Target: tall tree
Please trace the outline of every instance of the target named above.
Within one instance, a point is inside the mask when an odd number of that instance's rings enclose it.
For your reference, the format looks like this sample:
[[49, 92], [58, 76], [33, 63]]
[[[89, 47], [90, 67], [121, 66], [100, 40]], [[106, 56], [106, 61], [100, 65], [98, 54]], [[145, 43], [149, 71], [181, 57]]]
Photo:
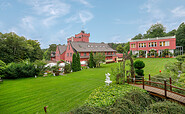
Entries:
[[124, 51], [124, 47], [121, 46], [123, 45], [118, 45], [116, 49], [118, 53], [123, 53]]
[[100, 63], [103, 62], [105, 62], [105, 53], [96, 53], [96, 55], [94, 55], [94, 62], [96, 63], [96, 67], [100, 67]]
[[76, 60], [77, 64], [77, 71], [80, 71], [81, 69], [80, 56], [79, 52], [77, 52], [77, 56]]
[[124, 47], [124, 52], [127, 53], [130, 49], [130, 44], [131, 43], [127, 42]]
[[169, 31], [169, 32], [164, 35], [166, 36], [172, 36], [176, 35], [176, 31], [178, 30], [175, 29], [171, 31]]
[[91, 51], [89, 61], [89, 67], [92, 68], [95, 66], [94, 63], [93, 53]]
[[146, 38], [150, 38], [161, 37], [165, 36], [165, 33], [166, 29], [162, 24], [159, 23], [152, 25], [147, 32], [147, 34], [143, 36]]
[[76, 58], [76, 53], [73, 53], [72, 64], [72, 68], [73, 72], [76, 72], [77, 70], [77, 65], [76, 62], [77, 64], [76, 60], [77, 56]]
[[0, 34], [0, 48], [1, 52], [0, 55], [0, 59], [4, 61], [6, 63], [14, 62], [18, 62], [26, 59], [30, 59], [31, 61], [35, 61], [37, 59], [42, 59], [42, 50], [40, 49], [40, 45], [38, 41], [32, 40], [28, 40], [24, 37], [23, 36], [19, 36], [16, 34], [12, 32], [10, 33]]
[[181, 23], [176, 32], [176, 45], [179, 46], [183, 46], [184, 52], [185, 50], [185, 24], [183, 21], [182, 25]]
[[143, 38], [142, 34], [140, 34], [136, 35], [133, 39], [132, 37], [132, 40], [142, 39]]

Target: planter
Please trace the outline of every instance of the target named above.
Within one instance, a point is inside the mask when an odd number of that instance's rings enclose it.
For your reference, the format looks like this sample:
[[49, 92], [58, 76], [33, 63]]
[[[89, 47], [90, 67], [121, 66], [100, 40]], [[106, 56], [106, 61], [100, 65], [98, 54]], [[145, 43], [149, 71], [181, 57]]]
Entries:
[[60, 72], [61, 71], [55, 71], [54, 74], [55, 72], [55, 76], [59, 76]]
[[144, 57], [140, 55], [139, 58], [143, 58]]
[[169, 56], [167, 55], [164, 57], [169, 58]]
[[154, 58], [156, 56], [152, 55], [151, 54], [151, 58]]

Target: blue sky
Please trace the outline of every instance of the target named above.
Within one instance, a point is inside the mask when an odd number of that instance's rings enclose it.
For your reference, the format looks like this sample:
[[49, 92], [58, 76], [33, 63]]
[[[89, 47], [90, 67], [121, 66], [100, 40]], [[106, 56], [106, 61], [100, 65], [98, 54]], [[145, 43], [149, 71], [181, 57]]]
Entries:
[[38, 40], [41, 44], [41, 48], [48, 48], [49, 44], [55, 43], [56, 44], [66, 44], [66, 39], [71, 36], [80, 32], [83, 28], [86, 32], [91, 34], [90, 38], [90, 42], [127, 42], [136, 35], [140, 33], [145, 33], [149, 28], [152, 24], [159, 23], [163, 24], [166, 28], [167, 32], [174, 29], [177, 29], [180, 24], [185, 21], [185, 0], [0, 0], [0, 32], [5, 33], [12, 31], [21, 36], [25, 36], [26, 38], [34, 40]]

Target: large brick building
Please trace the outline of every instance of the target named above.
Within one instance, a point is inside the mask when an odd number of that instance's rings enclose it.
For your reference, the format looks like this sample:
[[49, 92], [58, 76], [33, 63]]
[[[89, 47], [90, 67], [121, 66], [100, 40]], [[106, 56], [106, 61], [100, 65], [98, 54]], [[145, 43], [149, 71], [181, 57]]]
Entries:
[[132, 50], [133, 54], [135, 54], [139, 53], [140, 50], [144, 51], [146, 57], [147, 57], [147, 53], [150, 53], [151, 50], [155, 50], [158, 54], [159, 55], [161, 55], [164, 49], [169, 49], [169, 53], [170, 51], [173, 55], [176, 48], [176, 37], [174, 36], [169, 36], [167, 37], [163, 37], [149, 38], [145, 39], [133, 40], [130, 41], [130, 50]]
[[86, 63], [86, 62], [89, 58], [90, 53], [93, 52], [95, 54], [99, 52], [101, 53], [105, 53], [106, 59], [108, 61], [116, 62], [116, 51], [111, 48], [108, 44], [104, 43], [90, 43], [89, 41], [90, 33], [86, 33], [83, 31], [79, 32], [81, 33], [75, 35], [75, 37], [71, 37], [67, 39], [67, 45], [60, 46], [62, 45], [57, 46], [56, 52], [52, 53], [51, 58], [52, 61], [58, 61], [62, 59], [63, 60], [67, 62], [72, 62], [72, 57], [74, 52], [75, 53], [79, 52], [80, 56], [81, 65], [82, 64]]

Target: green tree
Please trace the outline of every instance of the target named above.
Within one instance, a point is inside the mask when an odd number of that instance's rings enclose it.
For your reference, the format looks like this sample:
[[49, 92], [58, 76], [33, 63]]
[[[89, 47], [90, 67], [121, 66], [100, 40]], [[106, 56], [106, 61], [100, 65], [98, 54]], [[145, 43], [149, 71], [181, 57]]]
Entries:
[[176, 45], [179, 46], [183, 46], [183, 50], [185, 51], [185, 24], [183, 21], [182, 25], [181, 23], [176, 32]]
[[73, 53], [72, 64], [72, 68], [73, 72], [76, 72], [77, 70], [77, 61], [76, 63], [77, 59], [76, 61], [77, 58], [76, 53]]
[[143, 36], [146, 38], [150, 38], [161, 37], [165, 36], [166, 32], [165, 34], [166, 29], [162, 24], [158, 23], [153, 25], [152, 25], [147, 32], [147, 34]]
[[123, 53], [124, 49], [124, 46], [123, 48], [121, 44], [117, 46], [116, 49], [118, 53]]
[[31, 47], [33, 48], [30, 50], [29, 51], [29, 55], [30, 53], [29, 57], [31, 62], [35, 61], [36, 60], [42, 60], [43, 58], [43, 52], [40, 47], [40, 43], [36, 40], [27, 40], [27, 44]]
[[142, 39], [143, 38], [142, 34], [140, 34], [136, 35], [133, 39], [132, 37], [132, 40]]
[[127, 53], [130, 49], [130, 44], [131, 43], [127, 42], [124, 47], [124, 52]]
[[176, 35], [176, 31], [178, 30], [175, 29], [171, 31], [169, 31], [169, 32], [164, 35], [166, 36], [172, 36]]
[[90, 54], [89, 63], [89, 67], [92, 68], [95, 66], [94, 59], [92, 51]]
[[77, 64], [76, 62], [77, 66], [77, 71], [80, 71], [81, 69], [80, 56], [79, 52], [77, 52], [77, 56], [76, 60]]
[[103, 62], [105, 62], [105, 54], [103, 53], [96, 53], [96, 55], [94, 55], [94, 61], [96, 65], [96, 67], [100, 67], [100, 63]]
[[44, 53], [43, 55], [43, 59], [46, 60], [50, 60], [51, 56], [50, 57], [51, 53], [51, 51], [50, 53], [48, 48]]

